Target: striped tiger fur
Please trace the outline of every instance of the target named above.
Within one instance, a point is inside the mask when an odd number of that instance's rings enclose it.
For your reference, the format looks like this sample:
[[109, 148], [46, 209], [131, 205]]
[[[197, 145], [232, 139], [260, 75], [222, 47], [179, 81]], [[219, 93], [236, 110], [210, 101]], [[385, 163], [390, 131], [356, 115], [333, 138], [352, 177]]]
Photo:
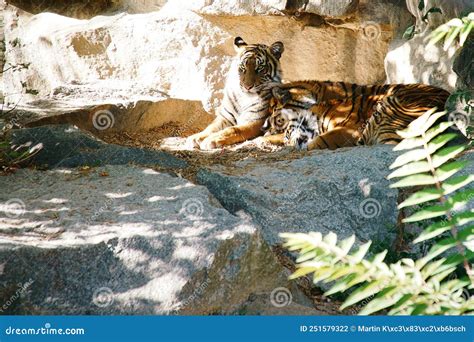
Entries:
[[409, 123], [428, 110], [434, 107], [443, 108], [449, 94], [446, 90], [435, 87], [421, 84], [407, 84], [377, 85], [369, 86], [338, 82], [303, 81], [279, 85], [275, 86], [272, 91], [274, 97], [271, 101], [270, 109], [272, 113], [263, 126], [267, 141], [293, 146], [302, 149], [318, 149], [327, 148], [332, 149], [360, 144], [395, 143], [401, 140], [396, 131], [406, 128]]
[[262, 135], [261, 127], [269, 114], [269, 101], [272, 96], [271, 89], [265, 86], [270, 83], [280, 84], [282, 75], [280, 63], [280, 58], [284, 50], [283, 42], [276, 42], [269, 46], [262, 44], [246, 44], [241, 37], [235, 37], [234, 44], [237, 55], [232, 62], [225, 85], [223, 102], [219, 109], [215, 120], [203, 131], [188, 138], [188, 143], [195, 147], [202, 149], [212, 149], [241, 142]]

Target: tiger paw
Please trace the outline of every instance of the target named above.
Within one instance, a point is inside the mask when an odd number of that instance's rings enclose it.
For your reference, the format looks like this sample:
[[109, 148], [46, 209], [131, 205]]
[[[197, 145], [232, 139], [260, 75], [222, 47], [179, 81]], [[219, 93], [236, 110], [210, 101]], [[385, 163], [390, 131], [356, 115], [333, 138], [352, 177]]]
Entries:
[[199, 133], [192, 135], [187, 138], [185, 144], [186, 148], [191, 149], [200, 148], [200, 143], [206, 138]]
[[215, 136], [209, 136], [201, 142], [199, 146], [201, 150], [210, 150], [215, 149], [221, 146], [218, 139], [217, 140]]

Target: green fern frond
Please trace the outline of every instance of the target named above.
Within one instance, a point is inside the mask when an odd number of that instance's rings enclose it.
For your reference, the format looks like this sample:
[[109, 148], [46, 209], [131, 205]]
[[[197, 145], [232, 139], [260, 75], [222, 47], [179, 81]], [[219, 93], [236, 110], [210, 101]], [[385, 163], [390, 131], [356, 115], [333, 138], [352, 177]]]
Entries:
[[[389, 315], [415, 315], [419, 314], [438, 315], [447, 314], [454, 315], [474, 313], [474, 299], [467, 288], [474, 288], [470, 264], [474, 258], [474, 225], [469, 225], [474, 219], [474, 211], [460, 211], [474, 196], [474, 189], [461, 190], [474, 181], [474, 174], [452, 177], [464, 168], [468, 162], [453, 161], [466, 147], [461, 145], [447, 146], [457, 135], [443, 132], [453, 124], [448, 122], [437, 123], [447, 114], [432, 109], [411, 123], [406, 130], [398, 132], [404, 139], [393, 150], [406, 151], [393, 162], [389, 179], [399, 179], [392, 187], [430, 186], [415, 192], [398, 206], [402, 208], [426, 205], [406, 218], [403, 222], [415, 222], [437, 218], [444, 218], [428, 225], [413, 243], [419, 243], [431, 240], [431, 248], [421, 259], [415, 260], [406, 258], [391, 264], [384, 262], [387, 250], [367, 258], [370, 241], [356, 248], [354, 236], [339, 242], [334, 232], [324, 236], [320, 233], [298, 234], [282, 234], [287, 249], [299, 253], [296, 270], [290, 279], [313, 274], [313, 282], [332, 283], [331, 287], [324, 295], [331, 295], [353, 290], [342, 305], [343, 309], [361, 302], [368, 302], [359, 313], [363, 315], [388, 310]], [[448, 279], [460, 267], [464, 268], [465, 276], [460, 279]], [[450, 236], [444, 236], [449, 231]]]
[[440, 26], [432, 32], [430, 36], [429, 45], [433, 45], [440, 41], [444, 38], [443, 50], [444, 48], [445, 52], [456, 40], [459, 36], [459, 46], [463, 46], [464, 43], [469, 35], [469, 34], [474, 27], [474, 12], [470, 12], [468, 16], [461, 18], [455, 18]]

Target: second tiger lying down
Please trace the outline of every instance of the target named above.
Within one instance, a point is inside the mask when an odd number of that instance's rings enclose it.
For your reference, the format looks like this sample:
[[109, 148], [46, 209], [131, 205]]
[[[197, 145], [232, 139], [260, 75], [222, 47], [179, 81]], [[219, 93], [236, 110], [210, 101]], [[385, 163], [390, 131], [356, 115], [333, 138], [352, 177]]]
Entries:
[[380, 143], [396, 143], [401, 140], [396, 131], [406, 128], [409, 123], [433, 107], [443, 108], [450, 93], [442, 89], [424, 84], [367, 86], [338, 82], [304, 81], [278, 85], [272, 91], [274, 96], [270, 104], [271, 115], [266, 121], [263, 128], [266, 133], [266, 140], [273, 143], [289, 145], [302, 149], [332, 149], [360, 144], [370, 145]]

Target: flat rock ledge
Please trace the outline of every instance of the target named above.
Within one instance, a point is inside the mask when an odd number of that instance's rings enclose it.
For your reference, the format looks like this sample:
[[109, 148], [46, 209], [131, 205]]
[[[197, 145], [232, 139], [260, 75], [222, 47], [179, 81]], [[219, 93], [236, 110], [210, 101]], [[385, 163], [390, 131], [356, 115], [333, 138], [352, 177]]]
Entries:
[[[256, 227], [248, 217], [233, 215], [221, 207], [205, 187], [195, 185], [177, 177], [136, 166], [108, 166], [85, 171], [59, 168], [47, 171], [22, 169], [11, 175], [0, 178], [0, 296], [3, 304], [1, 314], [224, 314], [267, 313], [320, 314], [294, 283], [288, 281], [289, 272], [279, 262], [269, 246], [261, 237]], [[278, 300], [287, 300], [287, 305], [279, 306]]]
[[117, 165], [133, 164], [140, 165], [148, 165], [168, 170], [174, 170], [187, 167], [186, 162], [171, 155], [165, 152], [148, 150], [139, 148], [127, 147], [105, 143], [95, 137], [89, 132], [81, 130], [75, 126], [69, 125], [47, 125], [38, 127], [12, 130], [7, 138], [16, 146], [20, 146], [31, 147], [41, 143], [42, 149], [34, 157], [29, 160], [30, 164], [44, 168], [67, 167], [90, 166]]
[[345, 148], [335, 151], [324, 150], [301, 154], [298, 158], [289, 158], [279, 161], [251, 158], [237, 162], [231, 166], [216, 165], [199, 171], [197, 178], [199, 183], [205, 185], [229, 212], [246, 211], [260, 225], [264, 239], [271, 245], [281, 242], [278, 233], [287, 232], [302, 232], [319, 231], [324, 234], [334, 231], [341, 239], [355, 234], [359, 243], [370, 240], [381, 241], [392, 239], [397, 220], [397, 204], [398, 190], [389, 188], [390, 183], [385, 177], [390, 173], [389, 166], [397, 155], [390, 146]]
[[[336, 314], [337, 303], [326, 303], [324, 298], [310, 296], [304, 284], [288, 280], [287, 255], [275, 252], [282, 241], [278, 234], [285, 232], [336, 232], [341, 239], [355, 234], [357, 245], [371, 239], [377, 246], [390, 247], [396, 238], [398, 190], [389, 188], [389, 166], [397, 156], [390, 146], [357, 147], [328, 151], [296, 152], [290, 149], [282, 149], [272, 152], [220, 151], [216, 162], [196, 165], [192, 157], [186, 162], [166, 152], [108, 144], [72, 126], [45, 126], [12, 131], [10, 138], [16, 145], [41, 143], [45, 146], [31, 161], [31, 166], [0, 178], [0, 314], [135, 314], [196, 315], [229, 314], [252, 315], [313, 315]], [[180, 177], [194, 171], [192, 178], [198, 185]], [[469, 152], [461, 158], [472, 161], [474, 154]], [[472, 164], [461, 173], [473, 173]]]

